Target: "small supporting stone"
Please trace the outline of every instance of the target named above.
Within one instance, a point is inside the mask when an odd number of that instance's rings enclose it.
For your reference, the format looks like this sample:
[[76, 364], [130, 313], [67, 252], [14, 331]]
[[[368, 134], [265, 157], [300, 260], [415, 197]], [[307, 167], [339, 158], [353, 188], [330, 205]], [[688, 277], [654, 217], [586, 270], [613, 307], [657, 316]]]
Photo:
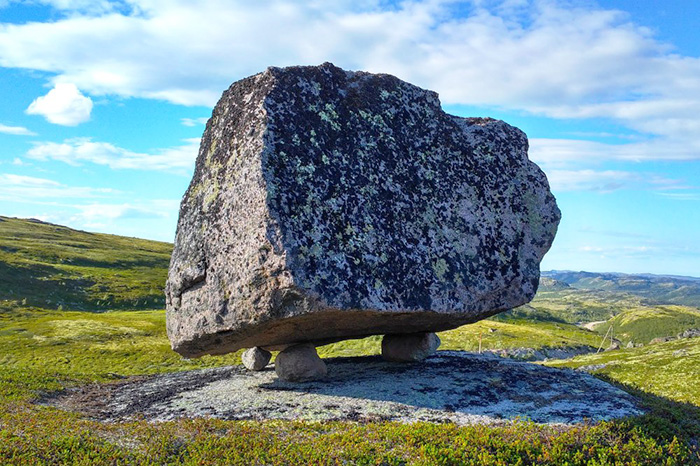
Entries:
[[309, 381], [325, 377], [327, 374], [327, 369], [325, 364], [318, 355], [315, 347], [311, 344], [299, 344], [287, 348], [278, 354], [275, 360], [275, 372], [280, 379], [285, 381], [296, 382]]
[[411, 362], [420, 361], [435, 353], [440, 344], [440, 338], [434, 333], [412, 333], [410, 334], [389, 334], [384, 336], [382, 342], [382, 356], [384, 360], [395, 362]]
[[254, 347], [246, 350], [241, 357], [243, 365], [249, 370], [256, 371], [261, 371], [267, 366], [272, 356], [270, 352], [264, 349], [258, 347]]

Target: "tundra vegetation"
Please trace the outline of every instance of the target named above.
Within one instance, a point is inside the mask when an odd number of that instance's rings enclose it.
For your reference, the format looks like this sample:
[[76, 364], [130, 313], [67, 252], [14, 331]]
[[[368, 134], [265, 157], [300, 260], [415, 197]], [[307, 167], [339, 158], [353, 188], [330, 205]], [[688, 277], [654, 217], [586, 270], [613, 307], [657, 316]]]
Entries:
[[[507, 356], [549, 354], [555, 349], [586, 348], [592, 352], [572, 358], [534, 362], [557, 367], [583, 368], [641, 398], [649, 413], [639, 417], [571, 426], [534, 424], [525, 419], [499, 426], [338, 422], [320, 423], [276, 421], [265, 422], [194, 419], [153, 424], [143, 421], [106, 424], [35, 402], [66, 387], [95, 383], [106, 383], [134, 376], [240, 363], [240, 354], [186, 360], [171, 351], [166, 335], [162, 296], [171, 244], [83, 232], [41, 222], [0, 217], [0, 464], [52, 465], [57, 464], [472, 464], [484, 465], [539, 464], [564, 465], [645, 464], [653, 465], [700, 464], [700, 337], [674, 338], [700, 325], [695, 283], [672, 278], [659, 279], [639, 293], [633, 287], [634, 277], [603, 277], [548, 274], [534, 302], [484, 321], [439, 334], [445, 350], [500, 351]], [[380, 337], [340, 342], [319, 348], [322, 358], [379, 354]], [[610, 325], [619, 350], [596, 352], [606, 334], [604, 349], [610, 345]]]

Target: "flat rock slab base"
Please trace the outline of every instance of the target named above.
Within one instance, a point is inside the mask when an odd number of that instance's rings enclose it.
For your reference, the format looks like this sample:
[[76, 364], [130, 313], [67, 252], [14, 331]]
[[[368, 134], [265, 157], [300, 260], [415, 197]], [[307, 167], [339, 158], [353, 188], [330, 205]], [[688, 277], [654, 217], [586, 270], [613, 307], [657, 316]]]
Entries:
[[441, 351], [419, 363], [397, 364], [383, 361], [379, 356], [327, 359], [328, 377], [322, 381], [295, 383], [280, 381], [271, 367], [259, 372], [247, 371], [241, 366], [191, 371], [140, 378], [118, 383], [91, 386], [72, 390], [44, 402], [51, 405], [82, 412], [94, 418], [106, 421], [122, 421], [142, 417], [151, 421], [165, 421], [179, 418], [208, 417], [232, 420], [244, 419], [263, 420], [276, 419], [317, 421], [338, 420], [370, 420], [452, 422], [459, 424], [500, 423], [518, 418], [526, 418], [538, 423], [577, 423], [585, 420], [598, 421], [641, 414], [642, 410], [632, 396], [588, 374], [568, 369], [558, 369], [494, 357], [461, 352]]

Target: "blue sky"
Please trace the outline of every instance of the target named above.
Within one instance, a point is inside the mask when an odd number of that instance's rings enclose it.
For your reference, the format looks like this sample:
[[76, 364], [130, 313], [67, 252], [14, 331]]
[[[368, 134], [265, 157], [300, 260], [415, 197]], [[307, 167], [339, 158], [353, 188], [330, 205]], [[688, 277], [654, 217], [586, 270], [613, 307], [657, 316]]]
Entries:
[[38, 218], [80, 229], [173, 241], [179, 202], [189, 182], [205, 122], [222, 91], [234, 81], [272, 66], [332, 62], [342, 68], [390, 73], [440, 94], [445, 111], [464, 116], [494, 116], [522, 128], [530, 137], [530, 157], [545, 170], [564, 216], [556, 240], [542, 265], [543, 269], [636, 272], [700, 276], [700, 39], [700, 1], [660, 2], [656, 0], [429, 0], [425, 1], [339, 0], [334, 2], [279, 0], [260, 2], [221, 0], [0, 0], [0, 215]]

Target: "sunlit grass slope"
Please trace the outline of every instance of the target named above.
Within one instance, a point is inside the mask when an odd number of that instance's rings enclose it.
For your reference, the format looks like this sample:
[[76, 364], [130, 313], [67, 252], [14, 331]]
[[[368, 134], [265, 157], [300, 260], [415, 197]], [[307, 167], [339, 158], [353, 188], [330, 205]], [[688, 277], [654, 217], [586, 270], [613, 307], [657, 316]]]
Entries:
[[54, 309], [88, 310], [160, 308], [164, 305], [163, 289], [167, 274], [167, 269], [172, 248], [172, 244], [125, 237], [77, 231], [66, 227], [30, 220], [0, 217], [0, 300], [12, 300], [19, 304]]
[[578, 289], [561, 282], [544, 277], [535, 299], [529, 304], [494, 317], [497, 320], [523, 319], [530, 322], [539, 322], [546, 321], [568, 323], [582, 323], [600, 322], [591, 329], [602, 337], [612, 325], [615, 338], [626, 344], [631, 341], [635, 343], [647, 343], [656, 337], [673, 337], [686, 330], [700, 327], [700, 308], [687, 306], [659, 304], [641, 296], [637, 296], [629, 292]]
[[25, 309], [21, 315], [9, 316], [6, 312], [0, 316], [0, 395], [24, 398], [31, 397], [35, 388], [42, 391], [59, 389], [64, 386], [90, 382], [100, 382], [124, 376], [156, 373], [234, 364], [240, 363], [239, 353], [218, 357], [206, 357], [189, 360], [183, 358], [171, 350], [165, 331], [165, 320], [164, 311], [117, 311], [106, 313], [51, 311]]
[[594, 374], [603, 374], [613, 380], [636, 387], [644, 391], [679, 401], [690, 402], [700, 407], [700, 338], [688, 338], [636, 348], [590, 354], [576, 357], [572, 359], [545, 362], [544, 364], [554, 367], [565, 367], [578, 368], [586, 365]]
[[624, 342], [629, 341], [645, 344], [658, 337], [673, 337], [687, 329], [700, 328], [700, 313], [699, 309], [682, 306], [663, 306], [662, 305], [637, 309], [632, 309], [616, 316], [601, 327], [595, 328], [599, 332], [604, 331], [605, 327], [612, 325], [617, 337]]
[[645, 299], [628, 293], [599, 290], [587, 290], [575, 288], [565, 283], [542, 276], [538, 291], [534, 299], [531, 303], [501, 315], [505, 317], [510, 316], [517, 316], [532, 320], [549, 320], [570, 323], [581, 323], [607, 320], [614, 316], [632, 309], [649, 307], [654, 304], [647, 304]]
[[[607, 464], [672, 465], [697, 464], [698, 455], [691, 446], [700, 433], [698, 412], [661, 401], [651, 401], [654, 412], [641, 418], [566, 428], [519, 423], [502, 427], [419, 424], [335, 422], [331, 423], [224, 421], [203, 419], [151, 424], [146, 421], [110, 424], [87, 420], [77, 415], [27, 403], [43, 393], [93, 381], [104, 382], [122, 376], [238, 363], [238, 355], [187, 361], [171, 352], [164, 331], [164, 311], [119, 311], [104, 313], [54, 311], [26, 308], [16, 315], [2, 314], [0, 328], [0, 464], [16, 465], [123, 464], [151, 465], [162, 464], [272, 464], [376, 464], [409, 465], [450, 464], [497, 465], [516, 464], [569, 465], [598, 465]], [[512, 344], [526, 344], [528, 325], [547, 334], [541, 323], [520, 325], [489, 321], [440, 334], [447, 348], [474, 347], [481, 332], [485, 348], [504, 336], [490, 338], [497, 333], [511, 333]], [[367, 354], [378, 350], [379, 336], [321, 347], [326, 356]], [[555, 345], [553, 338], [571, 338], [569, 325], [553, 324], [551, 331], [563, 332], [547, 341]], [[661, 370], [662, 360], [649, 370]], [[621, 374], [610, 372], [613, 379]]]

